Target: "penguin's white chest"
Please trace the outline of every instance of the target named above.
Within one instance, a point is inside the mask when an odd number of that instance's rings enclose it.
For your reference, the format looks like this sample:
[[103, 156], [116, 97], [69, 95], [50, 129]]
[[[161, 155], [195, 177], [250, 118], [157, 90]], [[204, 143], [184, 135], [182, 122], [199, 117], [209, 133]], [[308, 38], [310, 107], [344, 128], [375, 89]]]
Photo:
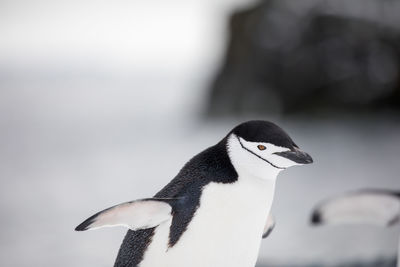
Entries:
[[240, 179], [232, 184], [209, 183], [203, 190], [199, 207], [187, 228], [179, 240], [172, 248], [168, 248], [169, 231], [171, 220], [159, 225], [156, 229], [152, 240], [139, 267], [169, 266], [178, 267], [219, 267], [223, 266], [236, 267], [254, 267], [256, 262], [262, 236], [263, 229], [272, 204], [275, 181], [252, 178]]

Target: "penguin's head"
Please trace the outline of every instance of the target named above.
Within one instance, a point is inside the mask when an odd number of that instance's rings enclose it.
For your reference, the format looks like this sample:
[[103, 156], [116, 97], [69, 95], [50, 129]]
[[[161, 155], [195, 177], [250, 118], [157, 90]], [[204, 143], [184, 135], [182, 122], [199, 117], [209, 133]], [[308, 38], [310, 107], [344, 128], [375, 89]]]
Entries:
[[310, 155], [300, 150], [299, 148], [288, 135], [288, 134], [275, 124], [267, 121], [248, 121], [237, 126], [227, 135], [227, 150], [232, 163], [236, 171], [252, 175], [257, 177], [266, 178], [270, 177], [289, 167], [297, 165], [310, 164], [313, 160]]

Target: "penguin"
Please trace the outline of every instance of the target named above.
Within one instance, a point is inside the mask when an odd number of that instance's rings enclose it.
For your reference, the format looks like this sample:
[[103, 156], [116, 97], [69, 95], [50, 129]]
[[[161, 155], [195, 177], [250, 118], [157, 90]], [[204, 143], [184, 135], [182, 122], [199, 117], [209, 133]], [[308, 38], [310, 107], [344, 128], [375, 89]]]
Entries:
[[323, 201], [314, 208], [311, 217], [311, 222], [313, 225], [334, 224], [371, 224], [386, 227], [391, 226], [399, 222], [400, 216], [400, 192], [390, 190], [376, 189], [365, 189], [346, 193]]
[[[364, 189], [359, 191], [348, 192], [323, 201], [314, 207], [311, 217], [311, 223], [315, 226], [327, 225], [354, 224], [366, 224], [375, 225], [383, 227], [389, 227], [400, 223], [400, 191], [387, 190], [383, 189]], [[399, 237], [397, 261], [397, 266], [400, 267], [400, 235]]]
[[115, 267], [219, 267], [223, 266], [236, 267], [251, 267], [255, 266], [262, 237], [267, 235], [273, 227], [274, 221], [269, 214], [274, 195], [276, 179], [280, 172], [292, 166], [313, 163], [311, 156], [300, 149], [283, 129], [271, 122], [258, 120], [245, 122], [232, 129], [221, 141], [199, 153], [186, 163], [177, 176], [152, 198], [135, 200], [117, 205], [97, 213], [78, 225], [75, 230], [80, 231], [116, 226], [123, 226], [129, 229], [122, 243], [115, 262]]

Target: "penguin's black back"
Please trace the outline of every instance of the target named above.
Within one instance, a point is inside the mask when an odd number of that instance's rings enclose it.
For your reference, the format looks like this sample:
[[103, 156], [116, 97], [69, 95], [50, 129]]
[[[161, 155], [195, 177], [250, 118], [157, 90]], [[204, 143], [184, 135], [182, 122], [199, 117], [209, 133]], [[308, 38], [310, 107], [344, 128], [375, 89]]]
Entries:
[[[172, 205], [173, 218], [170, 229], [169, 244], [170, 247], [174, 246], [185, 231], [200, 203], [200, 199], [203, 188], [210, 182], [231, 183], [237, 181], [238, 176], [230, 160], [226, 150], [226, 146], [227, 138], [224, 138], [221, 142], [216, 145], [205, 150], [194, 157], [185, 165], [174, 179], [155, 195], [155, 198], [173, 198], [176, 200], [165, 200]], [[150, 244], [153, 236], [155, 228], [135, 231], [129, 230], [126, 235], [121, 246], [114, 267], [136, 267], [143, 259], [144, 253]]]

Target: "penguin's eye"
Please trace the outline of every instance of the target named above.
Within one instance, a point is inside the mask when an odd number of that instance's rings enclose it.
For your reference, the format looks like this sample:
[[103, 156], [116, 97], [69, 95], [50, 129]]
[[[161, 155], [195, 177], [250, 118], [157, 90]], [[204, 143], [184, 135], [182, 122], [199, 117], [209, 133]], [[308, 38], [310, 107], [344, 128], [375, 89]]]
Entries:
[[263, 145], [259, 145], [256, 147], [260, 150], [264, 150], [267, 148]]

